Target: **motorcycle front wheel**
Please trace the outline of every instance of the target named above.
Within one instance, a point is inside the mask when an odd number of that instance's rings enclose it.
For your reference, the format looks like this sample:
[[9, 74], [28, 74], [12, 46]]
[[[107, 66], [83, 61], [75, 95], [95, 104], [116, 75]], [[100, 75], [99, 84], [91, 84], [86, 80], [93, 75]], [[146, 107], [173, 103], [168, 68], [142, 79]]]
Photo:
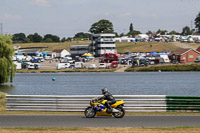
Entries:
[[125, 114], [125, 110], [121, 107], [116, 107], [118, 108], [114, 108], [116, 109], [120, 112], [114, 113], [112, 113], [115, 118], [122, 118]]
[[96, 113], [92, 107], [88, 107], [87, 109], [86, 107], [84, 114], [85, 112], [85, 117], [88, 118], [94, 118], [96, 114]]

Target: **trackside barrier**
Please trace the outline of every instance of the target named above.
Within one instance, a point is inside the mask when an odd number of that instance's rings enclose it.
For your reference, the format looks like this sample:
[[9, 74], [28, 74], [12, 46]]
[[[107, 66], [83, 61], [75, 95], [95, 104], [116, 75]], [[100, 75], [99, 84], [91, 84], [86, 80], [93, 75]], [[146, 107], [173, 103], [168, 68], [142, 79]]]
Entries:
[[200, 97], [198, 96], [166, 96], [167, 110], [169, 112], [175, 112], [179, 111], [186, 112], [200, 112]]
[[[5, 110], [13, 110], [34, 111], [71, 111], [69, 112], [76, 111], [84, 111], [84, 110], [88, 105], [89, 107], [90, 100], [94, 97], [100, 97], [100, 95], [66, 95], [60, 96], [62, 95], [7, 95], [6, 98], [7, 103], [6, 104], [7, 109]], [[114, 95], [117, 101], [118, 100], [124, 100], [125, 103], [124, 107], [127, 112], [156, 112], [177, 111], [200, 111], [200, 97], [175, 96], [155, 95]]]

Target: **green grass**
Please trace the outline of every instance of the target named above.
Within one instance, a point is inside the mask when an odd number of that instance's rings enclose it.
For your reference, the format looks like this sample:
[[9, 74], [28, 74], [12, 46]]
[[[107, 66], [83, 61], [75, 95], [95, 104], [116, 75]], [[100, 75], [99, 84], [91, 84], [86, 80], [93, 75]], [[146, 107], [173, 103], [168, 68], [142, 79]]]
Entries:
[[20, 73], [52, 73], [67, 72], [113, 72], [117, 69], [70, 69], [56, 70], [52, 70], [54, 69], [50, 70], [41, 70], [43, 69], [39, 70], [41, 69], [37, 70], [33, 70], [21, 69], [23, 70], [18, 70], [15, 72]]
[[200, 64], [180, 64], [176, 65], [161, 65], [157, 66], [141, 67], [129, 68], [124, 71], [128, 72], [148, 72], [161, 70], [162, 71], [200, 71]]

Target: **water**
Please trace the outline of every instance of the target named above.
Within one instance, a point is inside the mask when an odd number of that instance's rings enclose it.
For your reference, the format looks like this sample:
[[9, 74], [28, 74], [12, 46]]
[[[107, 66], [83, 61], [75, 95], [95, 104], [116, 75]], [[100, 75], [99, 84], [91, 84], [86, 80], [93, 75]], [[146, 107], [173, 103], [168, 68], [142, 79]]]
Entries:
[[[14, 95], [101, 95], [101, 88], [107, 87], [113, 95], [183, 95], [200, 96], [200, 72], [160, 72], [162, 73], [154, 72], [132, 72], [128, 73], [35, 73], [27, 74], [29, 73], [16, 74], [13, 84], [0, 85], [0, 92], [3, 92]], [[53, 77], [55, 77], [56, 81], [52, 81]]]

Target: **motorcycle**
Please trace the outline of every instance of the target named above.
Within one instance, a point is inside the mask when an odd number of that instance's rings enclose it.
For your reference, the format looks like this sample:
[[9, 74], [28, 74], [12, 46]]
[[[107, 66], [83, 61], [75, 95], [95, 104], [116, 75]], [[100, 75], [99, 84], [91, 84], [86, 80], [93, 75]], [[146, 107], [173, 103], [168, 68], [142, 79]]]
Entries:
[[105, 102], [106, 104], [107, 100], [99, 100], [99, 98], [97, 97], [95, 98], [93, 98], [90, 102], [90, 106], [86, 108], [84, 113], [87, 118], [92, 118], [96, 116], [96, 114], [100, 116], [112, 116], [112, 115], [116, 118], [121, 118], [125, 115], [125, 111], [123, 107], [125, 102], [123, 100], [119, 101], [115, 101], [117, 102], [111, 105], [111, 109], [109, 109], [105, 107]]

